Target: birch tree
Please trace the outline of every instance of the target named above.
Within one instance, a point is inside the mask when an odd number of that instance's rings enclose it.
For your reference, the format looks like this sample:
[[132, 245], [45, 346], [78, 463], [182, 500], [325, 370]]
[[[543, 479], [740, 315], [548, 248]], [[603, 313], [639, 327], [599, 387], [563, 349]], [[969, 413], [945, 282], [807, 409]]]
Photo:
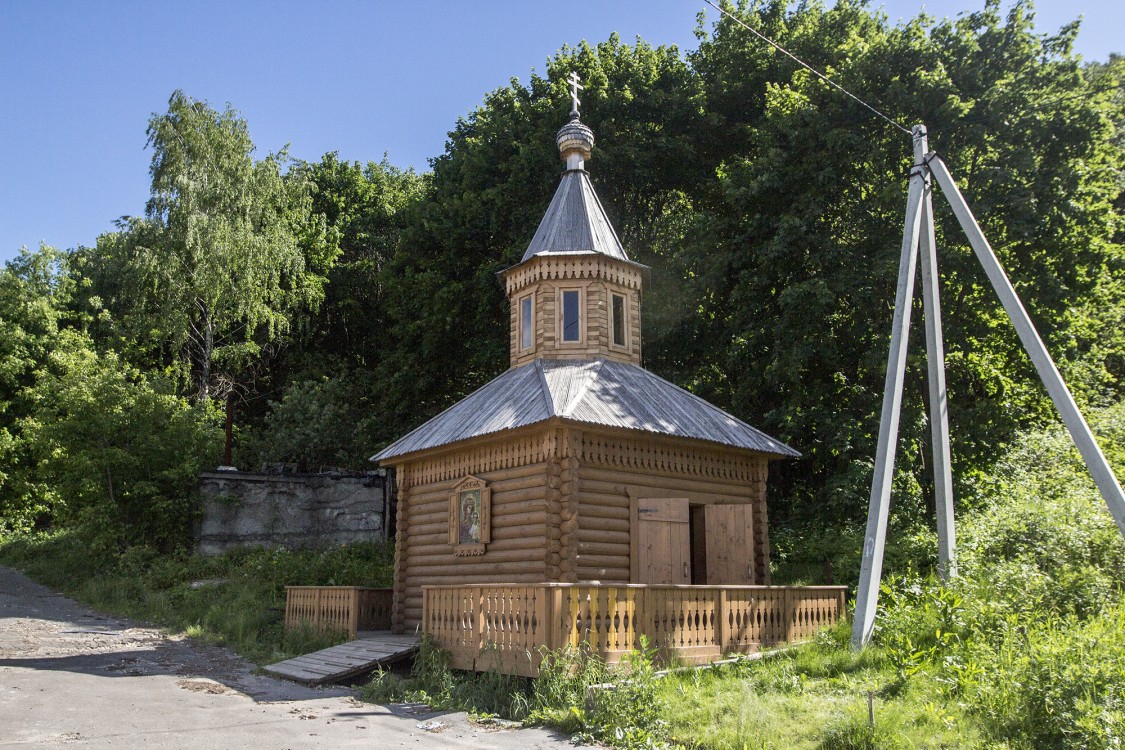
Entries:
[[284, 150], [256, 161], [246, 122], [228, 105], [221, 113], [177, 90], [170, 98], [168, 112], [151, 117], [148, 128], [148, 145], [152, 148], [151, 191], [144, 219], [129, 220], [117, 243], [125, 254], [126, 295], [145, 312], [132, 318], [136, 334], [172, 346], [187, 364], [198, 399], [212, 397], [217, 376], [232, 370], [287, 330], [293, 313], [303, 307], [316, 307], [323, 296], [323, 268], [330, 264], [333, 252], [322, 218], [312, 215], [309, 183], [299, 174], [282, 174], [288, 158]]

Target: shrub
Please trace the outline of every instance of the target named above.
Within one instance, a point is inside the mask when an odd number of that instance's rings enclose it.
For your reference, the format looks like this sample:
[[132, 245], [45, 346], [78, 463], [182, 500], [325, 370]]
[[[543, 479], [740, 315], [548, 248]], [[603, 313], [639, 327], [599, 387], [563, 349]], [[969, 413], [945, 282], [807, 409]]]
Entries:
[[149, 546], [165, 552], [187, 547], [198, 507], [193, 494], [198, 473], [217, 457], [220, 435], [216, 413], [209, 404], [194, 406], [174, 394], [171, 382], [147, 379], [112, 353], [99, 354], [78, 344], [56, 349], [29, 394], [34, 407], [33, 416], [23, 422], [23, 434], [34, 463], [29, 469], [44, 485], [55, 520], [77, 528], [92, 551], [117, 552], [134, 545]]
[[1047, 622], [1030, 624], [1010, 623], [994, 646], [986, 641], [973, 643], [971, 659], [982, 665], [983, 673], [966, 694], [975, 709], [993, 722], [1000, 737], [1020, 737], [1022, 746], [1082, 750], [1120, 748], [1125, 740], [1125, 605], [1119, 605], [1103, 616], [1080, 622], [1075, 615], [1050, 618]]

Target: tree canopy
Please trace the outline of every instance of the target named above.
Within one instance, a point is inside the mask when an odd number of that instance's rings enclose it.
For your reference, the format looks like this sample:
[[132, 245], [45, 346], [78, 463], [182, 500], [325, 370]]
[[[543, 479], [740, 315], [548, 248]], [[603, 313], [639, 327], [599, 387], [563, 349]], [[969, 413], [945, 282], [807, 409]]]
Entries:
[[209, 397], [217, 364], [228, 378], [243, 362], [289, 329], [295, 310], [315, 308], [323, 298], [324, 275], [336, 254], [322, 214], [312, 214], [310, 185], [301, 172], [281, 174], [287, 158], [284, 150], [255, 162], [247, 125], [230, 106], [220, 113], [178, 91], [172, 94], [167, 112], [149, 119], [148, 143], [153, 152], [151, 167], [152, 187], [144, 218], [126, 218], [119, 233], [101, 238], [98, 249], [122, 280], [116, 309], [137, 341], [179, 354], [188, 367], [198, 398]]
[[[144, 217], [128, 218], [91, 248], [26, 255], [0, 277], [0, 450], [21, 451], [19, 420], [42, 410], [27, 399], [61, 329], [81, 331], [101, 362], [119, 361], [137, 387], [179, 381], [177, 397], [206, 401], [220, 384], [240, 383], [237, 418], [241, 464], [282, 461], [364, 468], [364, 458], [507, 368], [507, 304], [495, 273], [518, 261], [550, 200], [561, 170], [553, 136], [567, 114], [566, 75], [575, 70], [584, 83], [582, 116], [598, 139], [588, 170], [630, 256], [650, 267], [643, 313], [645, 366], [802, 450], [804, 459], [775, 465], [770, 516], [780, 530], [823, 530], [827, 545], [850, 546], [866, 508], [894, 294], [911, 141], [724, 16], [701, 17], [694, 51], [610, 39], [561, 48], [540, 72], [491, 92], [451, 128], [445, 150], [423, 175], [382, 162], [348, 163], [331, 153], [316, 162], [291, 162], [284, 151], [256, 160], [247, 125], [230, 104], [221, 112], [178, 91], [148, 125], [153, 190]], [[952, 170], [1080, 402], [1091, 405], [1120, 401], [1125, 383], [1125, 253], [1122, 248], [1125, 124], [1121, 57], [1085, 65], [1073, 52], [1074, 24], [1048, 33], [1035, 29], [1031, 4], [1018, 3], [1004, 16], [997, 1], [951, 21], [919, 17], [897, 27], [862, 2], [802, 3], [762, 0], [725, 7], [906, 126], [922, 121]], [[1017, 434], [1052, 419], [1051, 405], [951, 213], [936, 199], [956, 479], [963, 495]], [[896, 524], [916, 524], [926, 519], [929, 473], [921, 331], [911, 349], [895, 490]], [[34, 311], [5, 301], [7, 284], [43, 300], [47, 334], [35, 334]], [[58, 266], [45, 287], [34, 268]], [[78, 366], [51, 377], [94, 377]]]

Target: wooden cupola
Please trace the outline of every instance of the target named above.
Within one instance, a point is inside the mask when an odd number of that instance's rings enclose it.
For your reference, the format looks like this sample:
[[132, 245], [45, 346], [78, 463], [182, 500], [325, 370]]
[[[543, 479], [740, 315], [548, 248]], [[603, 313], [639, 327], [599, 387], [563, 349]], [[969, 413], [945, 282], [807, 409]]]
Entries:
[[629, 260], [599, 200], [585, 168], [595, 142], [592, 130], [580, 121], [576, 106], [568, 121], [555, 136], [566, 169], [555, 194], [520, 263], [502, 273], [510, 303], [510, 365], [515, 367], [540, 359], [560, 360], [601, 358], [637, 365], [641, 363], [640, 309], [643, 265]]

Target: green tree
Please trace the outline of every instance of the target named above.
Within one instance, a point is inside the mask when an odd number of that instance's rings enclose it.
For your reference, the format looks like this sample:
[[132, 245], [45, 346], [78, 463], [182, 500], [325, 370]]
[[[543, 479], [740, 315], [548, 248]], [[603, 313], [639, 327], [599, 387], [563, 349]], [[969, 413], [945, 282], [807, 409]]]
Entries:
[[427, 180], [412, 170], [401, 170], [384, 161], [377, 163], [343, 162], [332, 152], [318, 162], [298, 164], [297, 170], [312, 186], [312, 212], [324, 216], [328, 228], [337, 238], [339, 254], [327, 272], [324, 302], [317, 311], [305, 317], [288, 365], [311, 374], [332, 374], [328, 368], [351, 367], [372, 368], [380, 356], [386, 325], [385, 284], [392, 280], [383, 272], [398, 248], [408, 215], [425, 195]]
[[94, 552], [117, 552], [129, 546], [145, 545], [164, 551], [188, 547], [197, 506], [193, 493], [198, 473], [216, 460], [220, 434], [217, 415], [209, 400], [194, 406], [175, 394], [173, 384], [164, 379], [151, 380], [110, 352], [99, 355], [83, 333], [65, 330], [26, 394], [32, 409], [21, 425], [32, 472], [40, 485], [41, 495], [56, 522], [80, 530]]
[[0, 271], [0, 531], [29, 528], [50, 513], [50, 505], [44, 500], [41, 484], [29, 469], [29, 458], [23, 432], [23, 421], [33, 409], [26, 392], [36, 381], [37, 374], [52, 352], [65, 344], [62, 334], [68, 325], [76, 322], [71, 312], [77, 285], [70, 272], [70, 255], [46, 245], [35, 251], [23, 250]]
[[[793, 444], [806, 458], [777, 467], [773, 517], [784, 524], [857, 525], [862, 521], [875, 446], [911, 148], [910, 139], [816, 79], [725, 16], [701, 27], [699, 49], [683, 59], [677, 50], [609, 42], [564, 49], [548, 62], [548, 75], [497, 90], [456, 126], [386, 272], [388, 331], [376, 379], [389, 405], [380, 411], [390, 439], [472, 389], [506, 366], [507, 307], [494, 273], [517, 261], [557, 184], [553, 135], [566, 113], [562, 77], [577, 69], [585, 84], [582, 113], [599, 140], [590, 169], [602, 199], [631, 256], [654, 267], [645, 302], [645, 365]], [[1121, 247], [1116, 240], [1122, 149], [1113, 127], [1122, 117], [1113, 81], [1096, 84], [1072, 52], [1073, 24], [1051, 35], [1035, 31], [1029, 5], [1017, 3], [1005, 18], [994, 1], [982, 11], [939, 23], [923, 16], [897, 27], [859, 2], [789, 4], [775, 0], [727, 7], [905, 124], [924, 122], [948, 161], [1079, 399], [1090, 404], [1120, 397], [1124, 342]], [[1049, 418], [1051, 406], [952, 215], [937, 198], [956, 473], [964, 478], [987, 467], [1019, 430]], [[917, 327], [909, 366], [896, 496], [898, 523], [916, 523], [925, 512], [929, 472], [922, 340]]]
[[[675, 377], [705, 384], [704, 394], [800, 447], [807, 458], [782, 470], [777, 518], [808, 523], [862, 519], [875, 444], [902, 225], [905, 176], [911, 160], [909, 137], [889, 127], [723, 17], [692, 58], [724, 119], [740, 121], [741, 144], [718, 167], [721, 200], [702, 213], [682, 257], [691, 271], [702, 313], [693, 322], [697, 353]], [[953, 171], [1046, 340], [1082, 399], [1098, 401], [1119, 381], [1113, 365], [1123, 342], [1119, 328], [1103, 328], [1102, 321], [1120, 315], [1120, 248], [1113, 244], [1116, 151], [1106, 94], [1089, 93], [1081, 67], [1070, 49], [1074, 26], [1053, 35], [1035, 34], [1027, 7], [1018, 3], [1004, 20], [995, 3], [955, 21], [936, 24], [923, 17], [897, 28], [858, 4], [802, 5], [790, 14], [780, 2], [739, 8], [740, 16], [908, 125], [924, 121]], [[964, 478], [988, 465], [1017, 429], [1046, 419], [1050, 404], [953, 217], [936, 198], [956, 475]], [[924, 399], [924, 347], [916, 326], [907, 383], [896, 499], [905, 515], [920, 513], [928, 477], [928, 433]], [[740, 71], [753, 82], [753, 90], [732, 98], [725, 83]]]
[[227, 377], [288, 329], [295, 310], [316, 306], [323, 297], [324, 273], [337, 251], [322, 218], [312, 213], [309, 183], [299, 171], [287, 176], [281, 172], [287, 160], [285, 150], [255, 162], [247, 125], [229, 105], [221, 112], [176, 90], [166, 113], [152, 116], [147, 131], [152, 152], [152, 187], [145, 218], [124, 220], [120, 231], [99, 240], [100, 261], [122, 276], [115, 308], [131, 336], [144, 345], [180, 356], [189, 369], [197, 398], [208, 399], [215, 384], [216, 369]]

